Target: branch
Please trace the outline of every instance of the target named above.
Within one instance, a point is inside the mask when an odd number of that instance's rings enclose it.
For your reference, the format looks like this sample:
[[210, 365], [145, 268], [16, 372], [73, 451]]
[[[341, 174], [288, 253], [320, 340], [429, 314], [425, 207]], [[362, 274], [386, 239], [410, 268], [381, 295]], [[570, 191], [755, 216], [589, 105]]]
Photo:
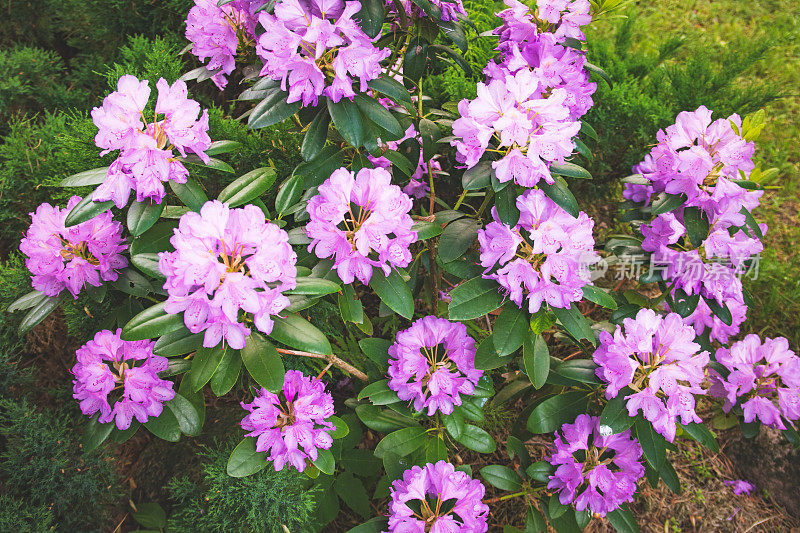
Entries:
[[364, 381], [369, 381], [368, 377], [365, 373], [333, 354], [327, 355], [287, 349], [277, 348], [278, 353], [312, 358], [323, 359], [344, 371]]

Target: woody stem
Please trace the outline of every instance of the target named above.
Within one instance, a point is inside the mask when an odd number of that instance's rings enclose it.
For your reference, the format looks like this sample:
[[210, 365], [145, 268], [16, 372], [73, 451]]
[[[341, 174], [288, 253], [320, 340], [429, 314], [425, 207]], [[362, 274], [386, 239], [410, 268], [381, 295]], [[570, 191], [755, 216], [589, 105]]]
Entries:
[[312, 358], [323, 359], [327, 361], [331, 364], [356, 377], [363, 381], [368, 381], [369, 379], [365, 373], [333, 354], [327, 355], [287, 349], [277, 348], [278, 353]]

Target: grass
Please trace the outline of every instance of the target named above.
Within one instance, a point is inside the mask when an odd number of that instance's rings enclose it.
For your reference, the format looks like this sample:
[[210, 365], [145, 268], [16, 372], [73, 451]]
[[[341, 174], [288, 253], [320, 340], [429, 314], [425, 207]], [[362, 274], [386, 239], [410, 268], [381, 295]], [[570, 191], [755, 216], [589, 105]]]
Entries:
[[[768, 122], [758, 143], [756, 155], [764, 168], [776, 167], [781, 171], [770, 185], [777, 187], [765, 193], [755, 217], [769, 225], [758, 279], [745, 281], [745, 285], [753, 295], [755, 303], [750, 309], [747, 330], [768, 336], [786, 336], [794, 347], [800, 346], [800, 255], [797, 245], [800, 240], [800, 200], [797, 195], [800, 184], [800, 91], [800, 16], [796, 0], [664, 0], [656, 3], [636, 2], [637, 30], [633, 40], [635, 47], [645, 51], [655, 51], [665, 39], [674, 35], [685, 35], [689, 44], [674, 59], [679, 62], [690, 54], [706, 54], [713, 58], [723, 56], [730, 43], [744, 38], [756, 43], [767, 39], [775, 44], [765, 56], [740, 83], [744, 85], [755, 80], [766, 80], [785, 96], [770, 104], [766, 109]], [[612, 31], [617, 22], [613, 19], [600, 21], [592, 27], [592, 32], [601, 34]]]

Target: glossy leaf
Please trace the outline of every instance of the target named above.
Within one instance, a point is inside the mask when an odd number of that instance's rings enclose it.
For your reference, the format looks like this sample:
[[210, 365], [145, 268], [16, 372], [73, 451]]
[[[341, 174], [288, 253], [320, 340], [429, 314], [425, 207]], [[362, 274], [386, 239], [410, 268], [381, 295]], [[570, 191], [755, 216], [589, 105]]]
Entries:
[[75, 174], [63, 179], [59, 184], [59, 187], [73, 187], [94, 186], [99, 185], [105, 181], [109, 167], [102, 167], [89, 170]]
[[414, 312], [414, 305], [413, 296], [409, 287], [396, 270], [392, 270], [389, 276], [385, 276], [382, 270], [378, 268], [374, 268], [370, 282], [370, 286], [378, 296], [389, 308], [405, 318], [411, 319]]
[[493, 343], [495, 348], [500, 356], [505, 356], [514, 352], [522, 346], [524, 341], [527, 337], [529, 326], [528, 314], [512, 302], [505, 306], [493, 325]]
[[481, 477], [488, 483], [493, 486], [505, 491], [514, 492], [521, 490], [523, 481], [515, 471], [503, 465], [488, 465], [480, 470]]
[[578, 340], [585, 339], [589, 340], [593, 344], [597, 344], [589, 321], [580, 311], [577, 306], [573, 303], [570, 308], [566, 309], [558, 308], [552, 308], [552, 311], [556, 316], [568, 333]]
[[248, 118], [248, 125], [250, 129], [258, 129], [268, 127], [283, 121], [293, 115], [300, 110], [302, 103], [298, 101], [290, 104], [286, 103], [287, 93], [280, 90], [278, 90], [270, 94], [256, 105], [251, 112]]
[[285, 374], [285, 370], [281, 356], [270, 342], [258, 333], [252, 333], [247, 339], [245, 347], [241, 351], [241, 358], [251, 377], [262, 387], [272, 392], [277, 392], [283, 387]]
[[218, 345], [211, 348], [202, 347], [195, 352], [192, 361], [192, 366], [190, 371], [186, 378], [189, 379], [192, 385], [191, 389], [194, 392], [198, 391], [205, 386], [220, 366], [225, 350], [231, 348], [223, 347], [223, 342]]
[[569, 189], [565, 181], [562, 177], [555, 175], [553, 184], [549, 184], [543, 179], [539, 181], [537, 185], [542, 189], [549, 198], [573, 216], [577, 218], [579, 211], [578, 203], [574, 196]]
[[570, 391], [549, 398], [536, 406], [529, 416], [527, 423], [528, 430], [535, 434], [552, 433], [564, 424], [573, 422], [578, 415], [585, 412], [588, 400], [586, 392], [582, 391]]
[[231, 207], [236, 207], [252, 201], [260, 196], [269, 189], [276, 179], [276, 173], [274, 169], [270, 167], [262, 167], [251, 171], [241, 176], [232, 182], [222, 190], [218, 196], [219, 201], [226, 203]]
[[164, 309], [165, 303], [161, 302], [150, 307], [144, 310], [129, 320], [127, 324], [123, 327], [121, 336], [123, 340], [131, 341], [152, 339], [180, 329], [184, 326], [183, 317], [183, 313], [173, 314], [168, 314]]
[[321, 152], [325, 145], [327, 139], [328, 131], [331, 119], [327, 109], [323, 107], [308, 126], [301, 145], [301, 155], [304, 161], [309, 161], [316, 157]]
[[426, 430], [420, 427], [408, 427], [396, 431], [384, 437], [377, 445], [374, 452], [376, 457], [383, 458], [386, 454], [391, 453], [400, 457], [404, 457], [412, 453], [424, 445], [426, 441]]
[[550, 360], [549, 351], [546, 343], [541, 335], [535, 335], [527, 338], [523, 344], [523, 361], [525, 370], [532, 384], [538, 389], [544, 386], [550, 371]]
[[331, 117], [336, 128], [345, 140], [353, 146], [357, 148], [361, 146], [364, 142], [364, 118], [356, 104], [345, 97], [336, 104], [331, 100], [327, 100], [328, 109]]
[[109, 209], [115, 205], [112, 201], [96, 202], [91, 201], [91, 195], [89, 194], [82, 199], [67, 215], [64, 222], [65, 227], [71, 227], [91, 219]]
[[502, 305], [504, 298], [496, 281], [477, 277], [466, 281], [449, 292], [452, 300], [449, 306], [449, 319], [458, 321], [475, 319], [493, 311]]
[[246, 437], [236, 446], [228, 460], [226, 470], [228, 475], [235, 478], [242, 478], [258, 472], [265, 468], [269, 464], [267, 458], [269, 454], [256, 451], [256, 438], [252, 437]]
[[61, 302], [64, 297], [63, 291], [59, 296], [51, 297], [47, 297], [30, 309], [18, 326], [18, 334], [22, 336], [44, 320]]
[[172, 410], [168, 408], [162, 410], [161, 414], [157, 417], [150, 417], [143, 426], [156, 436], [169, 442], [176, 442], [180, 440], [181, 431], [179, 422]]
[[298, 350], [319, 354], [328, 355], [332, 354], [332, 349], [330, 343], [324, 334], [317, 328], [305, 319], [296, 314], [288, 314], [283, 318], [275, 316], [273, 329], [269, 336], [273, 339]]

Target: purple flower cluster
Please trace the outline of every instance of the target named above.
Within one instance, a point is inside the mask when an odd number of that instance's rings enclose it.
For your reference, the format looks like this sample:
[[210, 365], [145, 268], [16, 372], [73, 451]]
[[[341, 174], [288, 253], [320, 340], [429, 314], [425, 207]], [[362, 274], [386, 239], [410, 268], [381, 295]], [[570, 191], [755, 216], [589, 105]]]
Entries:
[[99, 130], [95, 138], [96, 145], [103, 149], [102, 155], [114, 150], [120, 150], [120, 156], [109, 167], [106, 180], [97, 188], [92, 197], [94, 201], [112, 200], [119, 209], [127, 204], [131, 189], [135, 190], [137, 202], [148, 200], [160, 204], [165, 196], [164, 182], [172, 180], [178, 183], [186, 183], [188, 176], [188, 171], [175, 155], [173, 149], [185, 158], [190, 150], [206, 163], [210, 160], [205, 152], [212, 144], [207, 133], [209, 127], [207, 110], [200, 113], [200, 104], [188, 98], [188, 91], [185, 82], [178, 80], [171, 87], [163, 77], [157, 83], [158, 96], [151, 122], [147, 122], [144, 112], [151, 92], [148, 81], [141, 81], [129, 74], [118, 79], [117, 90], [104, 99], [102, 107], [95, 107], [90, 114]]
[[752, 491], [756, 488], [753, 484], [747, 481], [743, 480], [726, 480], [722, 482], [728, 486], [732, 487], [732, 489], [735, 495], [740, 495], [744, 494], [750, 496]]
[[192, 53], [202, 61], [209, 60], [206, 66], [209, 71], [215, 72], [211, 79], [222, 90], [227, 84], [227, 77], [235, 68], [235, 58], [240, 47], [255, 47], [255, 27], [258, 21], [254, 11], [265, 2], [258, 0], [236, 0], [220, 7], [216, 0], [195, 0], [195, 6], [190, 9], [186, 22], [186, 37], [192, 44]]
[[395, 342], [389, 349], [389, 388], [396, 391], [400, 399], [406, 401], [413, 400], [414, 410], [421, 411], [427, 407], [427, 414], [431, 416], [438, 411], [444, 414], [451, 414], [456, 406], [462, 405], [461, 394], [471, 395], [484, 372], [475, 368], [475, 342], [463, 324], [432, 316], [427, 316], [413, 322], [412, 326], [398, 333]]
[[584, 40], [585, 36], [581, 28], [591, 22], [592, 18], [590, 14], [591, 5], [589, 0], [537, 0], [537, 16], [540, 21], [546, 21], [549, 25], [548, 30], [553, 31], [554, 35], [560, 39], [569, 38]]
[[623, 388], [629, 387], [633, 392], [625, 397], [628, 412], [632, 418], [640, 409], [644, 417], [652, 423], [654, 429], [672, 443], [677, 431], [676, 421], [679, 417], [682, 424], [702, 421], [695, 411], [695, 395], [706, 394], [702, 387], [705, 369], [709, 362], [709, 352], [698, 353], [701, 346], [694, 342], [695, 334], [691, 326], [685, 324], [678, 313], [670, 313], [663, 317], [648, 309], [641, 309], [634, 318], [625, 318], [622, 328], [618, 325], [613, 335], [605, 331], [600, 333], [600, 344], [592, 357], [599, 366], [596, 371], [597, 376], [607, 383], [606, 398], [616, 398]]
[[272, 331], [273, 323], [272, 317], [287, 307], [290, 301], [282, 292], [296, 287], [296, 255], [288, 242], [288, 234], [277, 226], [266, 221], [263, 211], [254, 205], [233, 209], [216, 200], [205, 203], [199, 213], [189, 212], [183, 215], [170, 241], [176, 251], [159, 253], [159, 270], [167, 277], [164, 287], [169, 295], [165, 308], [168, 313], [184, 312], [184, 323], [193, 334], [205, 330], [203, 346], [214, 347], [223, 339], [234, 349], [244, 348], [246, 338], [250, 333], [239, 312], [252, 314], [252, 322], [257, 329], [267, 334]]
[[725, 377], [713, 369], [709, 371], [712, 384], [708, 391], [710, 395], [725, 399], [724, 409], [727, 413], [739, 402], [746, 422], [758, 420], [764, 424], [782, 430], [786, 428], [782, 417], [790, 421], [800, 420], [800, 359], [789, 347], [788, 341], [782, 337], [773, 339], [767, 338], [762, 342], [756, 334], [751, 334], [728, 348], [719, 348], [714, 357], [730, 372]]
[[473, 479], [464, 472], [455, 470], [454, 465], [442, 460], [436, 463], [429, 463], [423, 466], [414, 466], [403, 473], [403, 478], [394, 481], [391, 488], [390, 513], [388, 523], [390, 533], [414, 533], [418, 532], [447, 533], [485, 533], [488, 529], [487, 520], [490, 508], [481, 501], [485, 494], [485, 488], [479, 480]]
[[[428, 161], [425, 160], [422, 148], [422, 139], [416, 130], [412, 123], [406, 131], [403, 137], [395, 141], [380, 142], [380, 146], [384, 151], [389, 150], [398, 150], [398, 148], [405, 140], [414, 139], [418, 142], [420, 147], [418, 164], [408, 184], [403, 188], [403, 192], [414, 198], [419, 199], [425, 197], [430, 189], [429, 185], [425, 181], [429, 171], [428, 166], [430, 162], [430, 169], [435, 175], [442, 172], [442, 168], [437, 155]], [[390, 160], [383, 156], [375, 157], [367, 153], [367, 158], [377, 167], [389, 169], [392, 164]]]
[[117, 271], [127, 266], [128, 260], [120, 254], [128, 248], [122, 236], [122, 224], [114, 221], [109, 210], [85, 222], [67, 228], [64, 223], [68, 214], [82, 199], [74, 195], [63, 210], [45, 203], [38, 206], [36, 212], [31, 214], [32, 222], [25, 237], [21, 240], [20, 249], [26, 256], [26, 266], [32, 274], [32, 287], [48, 296], [58, 296], [66, 287], [76, 299], [85, 285], [100, 287], [103, 281], [115, 281], [118, 276]]
[[285, 375], [281, 396], [262, 388], [258, 390], [254, 400], [249, 404], [242, 402], [241, 406], [250, 413], [241, 420], [241, 427], [248, 432], [247, 436], [257, 437], [256, 448], [257, 452], [270, 452], [269, 460], [273, 461], [275, 470], [280, 471], [287, 462], [301, 472], [305, 470], [308, 460], [315, 461], [318, 456], [318, 450], [331, 448], [333, 440], [330, 434], [337, 428], [326, 420], [335, 414], [332, 396], [325, 389], [324, 383], [317, 378], [310, 378], [295, 370], [288, 370]]
[[347, 284], [352, 283], [356, 277], [366, 285], [371, 278], [373, 267], [380, 267], [387, 276], [393, 266], [405, 268], [411, 261], [410, 245], [417, 241], [417, 232], [410, 230], [414, 222], [409, 215], [413, 202], [397, 185], [391, 185], [391, 174], [383, 168], [362, 169], [356, 174], [340, 167], [318, 189], [318, 194], [309, 200], [307, 208], [311, 220], [306, 227], [307, 235], [313, 240], [307, 250], [313, 250], [319, 258], [333, 257], [334, 265], [342, 281]]
[[[106, 330], [97, 332], [93, 339], [77, 350], [77, 363], [72, 369], [74, 398], [78, 400], [82, 413], [90, 416], [99, 411], [99, 423], [106, 423], [114, 419], [118, 428], [123, 431], [129, 428], [134, 417], [141, 423], [147, 422], [150, 417], [158, 417], [163, 409], [163, 404], [176, 396], [172, 382], [159, 378], [158, 373], [168, 368], [168, 360], [164, 357], [153, 355], [153, 341], [124, 341], [120, 339], [121, 328], [114, 332]], [[112, 407], [108, 396], [116, 389], [122, 390]]]
[[[723, 323], [703, 300], [687, 320], [699, 334], [709, 327], [711, 338], [724, 342], [737, 333], [747, 313], [740, 280], [736, 277], [745, 267], [748, 259], [762, 250], [762, 242], [746, 228], [747, 220], [742, 208], [751, 211], [758, 206], [762, 191], [745, 189], [733, 180], [746, 179], [753, 167], [754, 144], [739, 136], [742, 123], [738, 115], [712, 121], [712, 112], [701, 105], [695, 112], [680, 112], [674, 125], [658, 132], [658, 144], [633, 170], [646, 178], [650, 184], [627, 184], [623, 196], [632, 201], [648, 204], [660, 193], [685, 195], [688, 201], [676, 210], [662, 214], [640, 228], [644, 237], [643, 249], [652, 252], [658, 263], [669, 265], [662, 277], [675, 281], [675, 289], [681, 289], [690, 295], [698, 294], [721, 305], [727, 305], [734, 319], [731, 325]], [[696, 250], [688, 241], [685, 216], [687, 207], [697, 208], [709, 224], [710, 230]], [[673, 248], [682, 238], [684, 242], [680, 249]], [[758, 227], [765, 233], [766, 224]]]
[[358, 1], [333, 0], [278, 0], [274, 7], [274, 15], [263, 11], [259, 15], [259, 21], [265, 31], [257, 38], [256, 53], [265, 61], [261, 74], [282, 82], [281, 88], [288, 91], [287, 103], [302, 101], [304, 106], [317, 105], [319, 96], [324, 94], [334, 102], [356, 96], [352, 85], [356, 79], [360, 82], [359, 92], [367, 92], [367, 82], [380, 76], [382, 70], [379, 62], [390, 55], [390, 49], [376, 49], [371, 38], [364, 33], [353, 18], [362, 7]]
[[[512, 228], [499, 221], [496, 209], [492, 211], [495, 220], [478, 233], [481, 265], [486, 269], [485, 278], [494, 279], [509, 292], [509, 298], [521, 307], [524, 297], [528, 298], [528, 308], [531, 313], [537, 312], [545, 301], [553, 307], [566, 308], [583, 298], [583, 287], [591, 283], [588, 266], [598, 261], [599, 257], [594, 251], [593, 220], [581, 211], [576, 219], [538, 189], [532, 189], [518, 197], [516, 203], [521, 215], [518, 224]], [[489, 273], [497, 265], [497, 270]]]
[[644, 476], [645, 468], [641, 460], [643, 451], [638, 441], [632, 437], [630, 430], [615, 434], [603, 430], [611, 428], [601, 427], [599, 417], [580, 414], [573, 424], [564, 424], [555, 436], [553, 453], [549, 460], [556, 468], [555, 474], [550, 476], [548, 488], [559, 492], [559, 501], [564, 505], [574, 502], [577, 510], [582, 511], [587, 509], [602, 516], [619, 508], [623, 503], [632, 501], [637, 488], [637, 482]]

